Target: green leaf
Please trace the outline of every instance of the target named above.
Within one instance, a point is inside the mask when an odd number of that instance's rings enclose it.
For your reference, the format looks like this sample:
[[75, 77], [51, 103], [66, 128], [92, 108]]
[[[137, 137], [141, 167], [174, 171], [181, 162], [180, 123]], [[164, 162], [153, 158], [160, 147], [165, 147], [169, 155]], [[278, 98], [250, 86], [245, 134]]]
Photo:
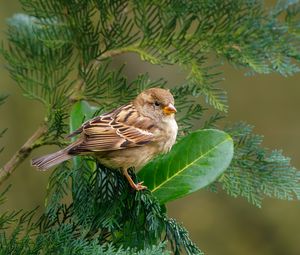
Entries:
[[154, 160], [149, 163], [139, 172], [139, 176], [162, 204], [175, 199], [182, 197], [198, 190], [208, 185], [214, 181], [226, 170], [230, 163], [233, 156], [233, 142], [231, 137], [226, 133], [222, 131], [211, 129], [195, 131], [185, 137], [176, 144], [169, 153]]
[[[97, 107], [91, 106], [88, 102], [81, 100], [83, 101], [79, 101], [73, 105], [70, 116], [70, 130], [71, 134], [73, 132], [81, 126], [83, 122], [87, 120], [92, 118], [99, 109]], [[76, 168], [80, 165], [80, 161], [79, 157], [74, 157], [73, 159], [74, 167]], [[73, 141], [77, 140], [73, 136], [72, 141]]]
[[72, 132], [79, 128], [82, 124], [85, 121], [92, 118], [94, 115], [99, 109], [96, 107], [92, 106], [87, 102], [82, 100], [74, 104], [71, 111], [70, 120], [70, 132]]

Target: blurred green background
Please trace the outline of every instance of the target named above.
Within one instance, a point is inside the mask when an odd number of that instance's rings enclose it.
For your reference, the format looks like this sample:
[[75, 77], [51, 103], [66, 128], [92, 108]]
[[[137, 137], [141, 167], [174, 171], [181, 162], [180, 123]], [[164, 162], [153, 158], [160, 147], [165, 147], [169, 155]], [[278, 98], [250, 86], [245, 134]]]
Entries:
[[[300, 201], [291, 202], [268, 199], [264, 201], [262, 209], [255, 208], [242, 199], [235, 199], [223, 193], [216, 194], [203, 190], [190, 196], [168, 204], [169, 214], [183, 224], [189, 231], [192, 238], [206, 254], [215, 255], [249, 254], [264, 255], [300, 255]], [[288, 78], [284, 78], [278, 75], [259, 75], [252, 77], [245, 77], [241, 71], [236, 70], [229, 66], [224, 66], [226, 80], [221, 84], [228, 92], [230, 108], [228, 122], [244, 120], [251, 124], [255, 125], [255, 133], [265, 134], [264, 146], [273, 149], [283, 149], [284, 153], [292, 158], [292, 164], [300, 170], [299, 144], [300, 140], [300, 75]], [[0, 59], [0, 92], [10, 94], [7, 103], [0, 108], [0, 130], [7, 127], [8, 131], [0, 143], [6, 147], [4, 151], [0, 156], [0, 165], [3, 165], [34, 131], [43, 118], [43, 109], [39, 103], [24, 98], [16, 85], [10, 78], [5, 66], [4, 59]], [[13, 186], [8, 195], [4, 210], [9, 209], [31, 209], [39, 205], [43, 206], [47, 180], [49, 173], [35, 171], [26, 160], [3, 186], [12, 182]], [[135, 55], [126, 55], [118, 58], [117, 62], [129, 64], [125, 70], [129, 78], [133, 77], [142, 72], [149, 72], [151, 78], [157, 78], [162, 77], [168, 80], [168, 84], [179, 84], [184, 75], [175, 68], [160, 68], [141, 62]], [[5, 40], [6, 19], [14, 13], [23, 11], [17, 0], [0, 0], [0, 41]], [[33, 153], [32, 157], [55, 150], [49, 147], [40, 149]]]

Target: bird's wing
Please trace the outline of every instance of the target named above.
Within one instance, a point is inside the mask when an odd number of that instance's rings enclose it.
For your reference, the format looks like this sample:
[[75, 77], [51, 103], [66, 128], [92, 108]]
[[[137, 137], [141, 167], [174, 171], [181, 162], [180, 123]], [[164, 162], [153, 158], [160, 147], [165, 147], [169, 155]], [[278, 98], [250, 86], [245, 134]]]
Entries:
[[75, 153], [105, 151], [118, 150], [133, 147], [141, 146], [154, 140], [154, 134], [150, 131], [154, 126], [153, 121], [149, 118], [141, 116], [132, 104], [128, 104], [115, 110], [115, 111], [96, 117], [93, 119], [84, 123], [81, 128], [71, 134], [71, 136], [81, 133], [80, 143], [77, 142], [76, 145], [71, 147], [69, 151], [70, 154]]

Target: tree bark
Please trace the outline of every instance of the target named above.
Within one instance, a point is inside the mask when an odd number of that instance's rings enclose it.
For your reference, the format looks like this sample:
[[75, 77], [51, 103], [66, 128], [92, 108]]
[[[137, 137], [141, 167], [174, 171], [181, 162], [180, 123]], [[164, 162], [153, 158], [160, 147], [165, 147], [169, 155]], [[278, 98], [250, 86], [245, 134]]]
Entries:
[[14, 171], [29, 155], [33, 149], [40, 146], [37, 142], [42, 136], [46, 133], [47, 129], [45, 125], [41, 125], [34, 133], [25, 143], [12, 157], [4, 166], [4, 167], [0, 169], [0, 186]]

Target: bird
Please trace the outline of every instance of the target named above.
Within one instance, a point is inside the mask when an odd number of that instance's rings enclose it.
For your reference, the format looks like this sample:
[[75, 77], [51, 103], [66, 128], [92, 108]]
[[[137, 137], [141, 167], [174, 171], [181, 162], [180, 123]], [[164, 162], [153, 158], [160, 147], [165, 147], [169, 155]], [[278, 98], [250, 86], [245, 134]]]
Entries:
[[136, 184], [128, 173], [128, 169], [132, 167], [136, 170], [140, 170], [144, 165], [158, 155], [168, 153], [176, 141], [178, 126], [175, 117], [176, 109], [174, 105], [174, 98], [169, 90], [156, 87], [144, 90], [134, 100], [111, 111], [95, 117], [83, 123], [82, 126], [67, 136], [69, 138], [78, 136], [76, 140], [65, 148], [53, 153], [32, 160], [32, 165], [43, 171], [70, 159], [75, 156], [86, 155], [94, 156], [102, 165], [112, 169], [120, 169], [133, 189], [138, 191], [148, 188], [141, 182]]

